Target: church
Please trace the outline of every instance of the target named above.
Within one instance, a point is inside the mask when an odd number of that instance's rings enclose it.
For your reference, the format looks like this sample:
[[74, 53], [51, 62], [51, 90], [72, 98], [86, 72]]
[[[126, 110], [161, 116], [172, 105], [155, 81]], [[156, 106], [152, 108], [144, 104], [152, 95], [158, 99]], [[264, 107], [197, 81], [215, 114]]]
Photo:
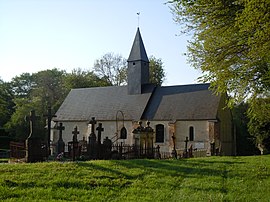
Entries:
[[[102, 135], [102, 139], [109, 138], [115, 143], [120, 143], [131, 145], [135, 144], [136, 140], [134, 130], [139, 126], [138, 121], [145, 128], [149, 123], [153, 130], [153, 147], [159, 146], [161, 152], [169, 154], [173, 151], [181, 152], [187, 147], [196, 150], [201, 150], [205, 151], [205, 155], [214, 155], [213, 150], [220, 155], [235, 155], [235, 136], [233, 128], [231, 111], [226, 107], [226, 95], [215, 95], [209, 88], [210, 84], [198, 84], [167, 86], [156, 86], [149, 83], [149, 60], [143, 42], [139, 28], [138, 27], [128, 60], [128, 82], [127, 86], [118, 86], [72, 89], [58, 110], [54, 119], [56, 126], [61, 122], [65, 126], [62, 136], [65, 143], [72, 140], [72, 132], [75, 126], [79, 129], [78, 140], [88, 140], [91, 130], [90, 121], [94, 116], [97, 123], [101, 123], [104, 128]], [[52, 144], [56, 145], [59, 138], [58, 131], [52, 130], [51, 136]], [[126, 128], [126, 137], [122, 138], [120, 133], [122, 128]], [[52, 151], [56, 151], [55, 146], [53, 146]]]

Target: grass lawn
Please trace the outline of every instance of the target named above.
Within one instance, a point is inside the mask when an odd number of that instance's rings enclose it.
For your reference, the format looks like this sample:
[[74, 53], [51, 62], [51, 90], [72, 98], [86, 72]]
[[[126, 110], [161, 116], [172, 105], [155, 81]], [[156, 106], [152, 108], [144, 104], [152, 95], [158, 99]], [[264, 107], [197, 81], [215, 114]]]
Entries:
[[0, 164], [0, 201], [105, 201], [161, 201], [165, 202], [176, 201], [252, 201], [270, 201], [270, 155], [265, 156], [239, 157], [214, 157], [173, 160], [112, 160], [102, 161], [102, 160], [82, 162], [57, 162], [26, 164], [10, 164], [4, 163]]

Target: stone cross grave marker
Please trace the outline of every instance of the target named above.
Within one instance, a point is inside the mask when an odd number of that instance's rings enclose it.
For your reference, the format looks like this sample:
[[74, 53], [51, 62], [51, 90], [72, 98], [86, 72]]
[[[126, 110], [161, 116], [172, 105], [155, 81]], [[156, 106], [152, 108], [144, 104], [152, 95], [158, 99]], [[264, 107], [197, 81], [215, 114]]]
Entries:
[[92, 117], [90, 121], [89, 122], [91, 125], [91, 134], [95, 134], [95, 124], [97, 123], [95, 119], [95, 117]]
[[64, 127], [62, 122], [60, 122], [56, 129], [59, 130], [59, 138], [57, 144], [57, 153], [59, 154], [65, 151], [65, 144], [62, 137], [62, 131], [65, 130], [65, 127]]
[[28, 137], [29, 138], [31, 138], [36, 136], [35, 134], [36, 130], [35, 132], [36, 124], [37, 117], [38, 118], [40, 117], [36, 116], [35, 111], [36, 110], [31, 110], [30, 113], [30, 115], [25, 117], [26, 118], [24, 119], [30, 123], [30, 133]]
[[101, 157], [102, 152], [101, 149], [101, 134], [104, 130], [104, 128], [102, 128], [102, 123], [99, 123], [97, 128], [95, 129], [98, 131], [98, 135], [97, 148], [97, 156], [99, 160]]
[[73, 142], [78, 142], [77, 136], [80, 132], [78, 130], [77, 125], [74, 129], [74, 131], [72, 131], [73, 137]]
[[73, 142], [72, 140], [73, 149], [73, 153], [72, 158], [74, 162], [78, 153], [78, 141], [77, 136], [79, 133], [77, 126], [76, 126], [72, 132], [73, 136]]
[[95, 119], [95, 117], [92, 117], [90, 121], [89, 120], [89, 124], [91, 124], [91, 132], [89, 136], [88, 147], [88, 152], [90, 159], [96, 159], [97, 153], [96, 135], [95, 134], [95, 124], [97, 123]]
[[52, 114], [51, 106], [49, 106], [48, 109], [47, 114], [43, 116], [46, 117], [47, 117], [47, 123], [48, 121], [47, 126], [48, 126], [47, 133], [47, 139], [48, 143], [47, 141], [48, 149], [48, 155], [50, 155], [50, 142], [51, 128], [51, 124], [52, 118], [56, 117], [57, 116]]
[[37, 137], [36, 132], [36, 121], [38, 117], [35, 113], [35, 110], [31, 110], [29, 116], [25, 117], [25, 120], [30, 122], [30, 132], [29, 136], [26, 140], [26, 161], [28, 162], [32, 162], [43, 161], [42, 149], [41, 138]]
[[97, 128], [96, 129], [98, 132], [98, 143], [100, 146], [101, 142], [101, 134], [104, 130], [104, 128], [102, 128], [102, 123], [99, 123]]
[[189, 140], [187, 136], [184, 142], [185, 142], [185, 148], [184, 157], [187, 158], [188, 156], [188, 151], [187, 147]]

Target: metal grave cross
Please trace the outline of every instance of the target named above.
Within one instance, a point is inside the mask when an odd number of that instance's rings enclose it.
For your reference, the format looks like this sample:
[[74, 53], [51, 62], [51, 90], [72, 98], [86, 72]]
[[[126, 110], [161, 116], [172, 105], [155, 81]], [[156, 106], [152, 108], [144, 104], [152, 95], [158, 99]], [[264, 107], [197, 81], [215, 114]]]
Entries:
[[101, 144], [101, 134], [104, 130], [104, 128], [102, 128], [102, 123], [99, 123], [97, 128], [96, 129], [98, 132], [98, 144]]
[[78, 142], [77, 137], [77, 136], [79, 133], [77, 126], [74, 128], [74, 131], [72, 131], [73, 137], [73, 142]]
[[62, 131], [65, 130], [65, 126], [64, 128], [62, 121], [61, 123], [60, 121], [59, 126], [58, 125], [56, 129], [59, 130], [59, 140], [62, 140]]
[[48, 153], [50, 149], [50, 144], [51, 128], [51, 124], [52, 118], [56, 117], [57, 116], [52, 114], [51, 106], [48, 106], [48, 110], [46, 115], [43, 116], [46, 117], [47, 117], [47, 122], [48, 122], [47, 124], [48, 128], [47, 132], [47, 136], [48, 140], [47, 138], [48, 144], [47, 142], [48, 146]]
[[95, 124], [97, 123], [95, 119], [95, 117], [91, 117], [93, 118], [88, 122], [91, 124], [91, 134], [95, 134], [95, 131], [94, 133], [95, 129]]

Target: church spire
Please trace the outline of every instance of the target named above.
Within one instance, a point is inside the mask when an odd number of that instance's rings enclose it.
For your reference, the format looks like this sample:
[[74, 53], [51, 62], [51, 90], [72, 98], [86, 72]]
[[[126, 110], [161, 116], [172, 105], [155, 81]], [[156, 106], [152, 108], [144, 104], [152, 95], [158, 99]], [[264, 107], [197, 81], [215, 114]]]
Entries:
[[140, 32], [139, 28], [137, 28], [137, 30], [133, 44], [131, 50], [128, 60], [128, 93], [131, 94], [141, 94], [142, 92], [142, 86], [149, 83], [149, 62], [143, 42]]
[[143, 42], [140, 32], [139, 28], [138, 26], [137, 31], [133, 44], [128, 60], [128, 62], [131, 61], [142, 61], [149, 62], [146, 52]]

